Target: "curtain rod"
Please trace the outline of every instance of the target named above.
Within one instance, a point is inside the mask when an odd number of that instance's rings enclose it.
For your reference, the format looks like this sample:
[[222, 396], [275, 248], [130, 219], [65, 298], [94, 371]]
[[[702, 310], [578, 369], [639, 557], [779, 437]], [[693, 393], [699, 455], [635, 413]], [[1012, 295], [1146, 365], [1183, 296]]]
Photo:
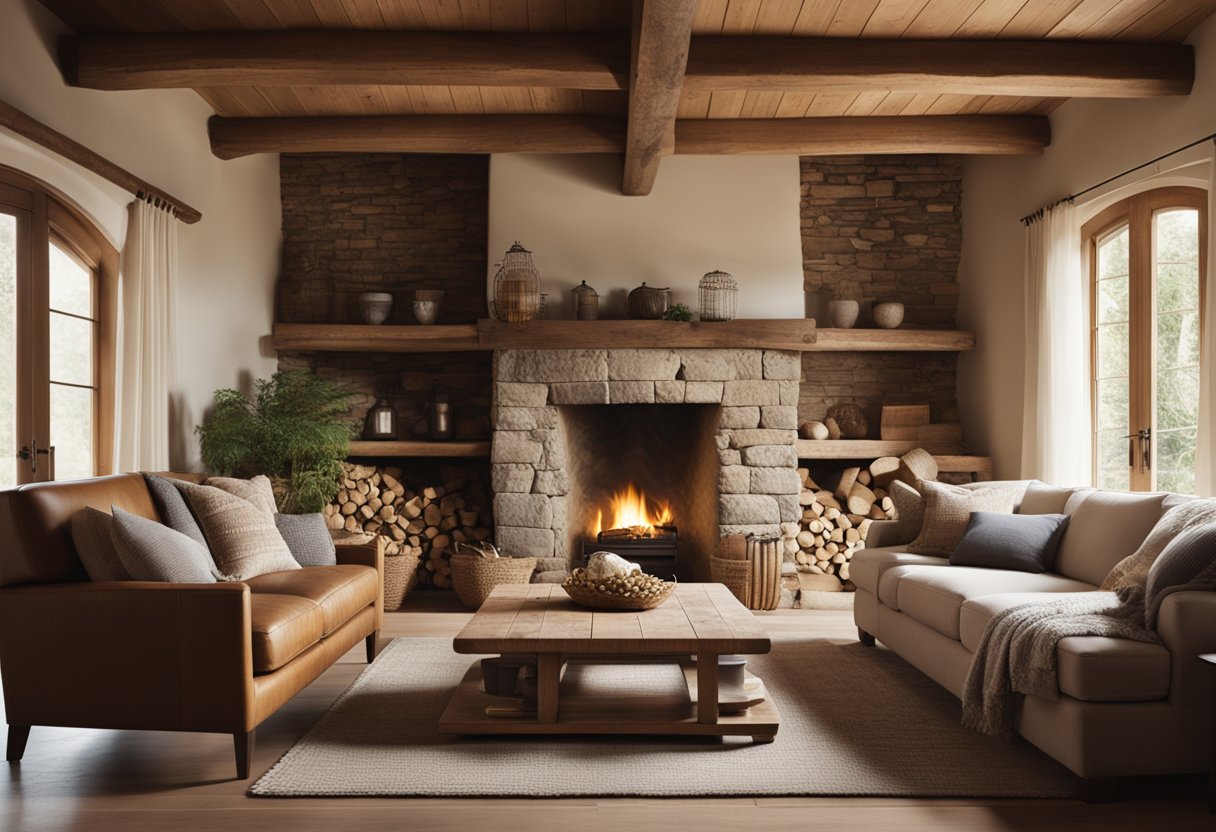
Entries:
[[0, 100], [0, 125], [85, 168], [140, 198], [155, 197], [172, 208], [177, 219], [188, 224], [198, 222], [202, 215], [198, 210], [136, 176], [67, 136], [40, 122], [5, 101]]
[[1213, 133], [1168, 152], [1144, 163], [1140, 164], [1116, 174], [1073, 194], [1068, 195], [1037, 210], [1022, 218], [1021, 222], [1026, 226], [1041, 218], [1045, 211], [1065, 202], [1071, 202], [1120, 178], [1155, 164], [1167, 158], [1209, 141], [1216, 140], [1216, 133]]

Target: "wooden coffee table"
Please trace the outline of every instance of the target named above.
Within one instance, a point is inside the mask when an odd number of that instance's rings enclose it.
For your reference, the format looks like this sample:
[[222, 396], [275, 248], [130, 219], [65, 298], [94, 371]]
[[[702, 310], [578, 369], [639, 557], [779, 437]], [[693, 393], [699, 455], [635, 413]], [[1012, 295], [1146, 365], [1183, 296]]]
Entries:
[[[438, 725], [442, 732], [457, 734], [625, 734], [751, 736], [757, 742], [773, 742], [779, 726], [778, 711], [761, 684], [744, 698], [764, 700], [741, 711], [719, 712], [719, 655], [768, 653], [772, 642], [751, 613], [722, 584], [680, 584], [666, 602], [656, 609], [638, 612], [589, 610], [575, 605], [558, 585], [540, 584], [498, 587], [452, 642], [457, 654], [535, 654], [537, 667], [536, 709], [515, 706], [512, 699], [483, 694], [480, 662], [474, 663], [456, 690]], [[675, 697], [658, 695], [608, 696], [561, 678], [566, 661], [621, 664], [671, 661], [684, 665], [688, 692]], [[738, 695], [727, 704], [737, 704]]]

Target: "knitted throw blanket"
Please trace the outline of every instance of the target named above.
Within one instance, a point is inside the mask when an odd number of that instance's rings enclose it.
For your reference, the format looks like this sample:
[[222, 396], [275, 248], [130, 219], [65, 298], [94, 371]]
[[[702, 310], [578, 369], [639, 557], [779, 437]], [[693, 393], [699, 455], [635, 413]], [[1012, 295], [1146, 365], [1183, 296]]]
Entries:
[[1058, 599], [1025, 603], [1004, 610], [988, 622], [971, 665], [963, 692], [963, 725], [985, 734], [1012, 736], [1016, 712], [1016, 693], [1058, 699], [1057, 648], [1060, 639], [1076, 636], [1102, 636], [1146, 642], [1159, 642], [1158, 636], [1145, 628], [1144, 590], [1138, 586], [1114, 592], [1063, 593]]

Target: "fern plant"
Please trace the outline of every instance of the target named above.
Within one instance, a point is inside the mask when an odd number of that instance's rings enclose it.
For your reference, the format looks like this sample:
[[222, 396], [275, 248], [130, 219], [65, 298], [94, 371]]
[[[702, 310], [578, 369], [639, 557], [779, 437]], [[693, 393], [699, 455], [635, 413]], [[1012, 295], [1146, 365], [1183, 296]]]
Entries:
[[287, 513], [318, 513], [337, 493], [342, 461], [349, 455], [349, 442], [358, 426], [348, 417], [349, 393], [316, 377], [307, 370], [280, 371], [256, 382], [252, 401], [234, 389], [219, 389], [214, 394], [212, 410], [196, 431], [200, 438], [202, 461], [210, 471], [221, 476], [265, 474], [273, 480], [280, 509]]

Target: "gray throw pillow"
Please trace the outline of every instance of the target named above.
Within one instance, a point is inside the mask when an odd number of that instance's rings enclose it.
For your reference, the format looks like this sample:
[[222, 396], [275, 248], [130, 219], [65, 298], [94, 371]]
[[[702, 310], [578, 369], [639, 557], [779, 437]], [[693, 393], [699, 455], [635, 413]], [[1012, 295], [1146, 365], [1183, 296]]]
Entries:
[[114, 521], [113, 536], [116, 550], [123, 565], [133, 580], [181, 583], [212, 583], [216, 581], [214, 565], [206, 548], [185, 535], [157, 522], [112, 507]]
[[276, 526], [290, 550], [292, 557], [303, 567], [336, 565], [336, 549], [323, 515], [319, 513], [296, 515], [278, 513], [274, 515]]
[[183, 481], [145, 473], [144, 477], [163, 524], [174, 530], [187, 536], [207, 549], [207, 542], [202, 530], [185, 500], [179, 485], [185, 485]]
[[972, 513], [966, 532], [949, 557], [950, 565], [981, 567], [1035, 573], [1047, 572], [1052, 566], [1059, 543], [1067, 526], [1068, 516], [1061, 514], [1023, 515], [978, 511]]
[[112, 537], [113, 519], [110, 514], [89, 507], [72, 514], [70, 525], [73, 544], [90, 580], [97, 582], [130, 580], [130, 575], [121, 562]]
[[1154, 629], [1158, 612], [1163, 598], [1174, 591], [1208, 589], [1216, 588], [1216, 522], [1189, 528], [1175, 536], [1164, 548], [1149, 569], [1145, 591], [1146, 625]]

